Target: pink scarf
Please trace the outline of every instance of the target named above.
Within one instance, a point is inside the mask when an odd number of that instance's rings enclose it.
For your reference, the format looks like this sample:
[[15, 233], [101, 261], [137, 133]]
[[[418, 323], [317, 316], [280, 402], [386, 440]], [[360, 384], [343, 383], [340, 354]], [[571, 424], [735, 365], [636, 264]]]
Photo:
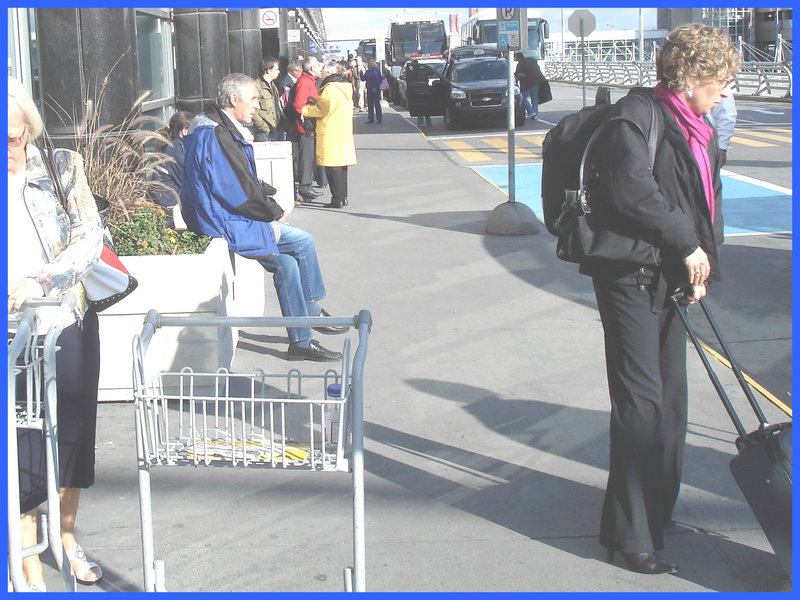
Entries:
[[708, 144], [713, 136], [714, 129], [706, 123], [702, 115], [698, 115], [693, 112], [679, 93], [672, 91], [664, 84], [659, 82], [654, 89], [654, 96], [659, 102], [675, 119], [686, 137], [693, 155], [698, 165], [703, 183], [712, 224], [714, 222], [715, 200], [711, 167], [708, 151]]

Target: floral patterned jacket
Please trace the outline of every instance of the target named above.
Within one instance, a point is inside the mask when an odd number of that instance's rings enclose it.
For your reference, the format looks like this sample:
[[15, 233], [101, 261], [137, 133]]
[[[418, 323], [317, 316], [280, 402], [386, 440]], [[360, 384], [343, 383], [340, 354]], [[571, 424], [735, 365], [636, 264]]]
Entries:
[[64, 206], [58, 198], [45, 166], [39, 149], [30, 144], [27, 149], [26, 176], [27, 181], [23, 193], [24, 201], [49, 261], [40, 272], [28, 275], [41, 285], [46, 297], [57, 296], [71, 289], [77, 298], [76, 311], [81, 318], [88, 305], [84, 288], [81, 281], [98, 261], [103, 246], [103, 231], [93, 194], [90, 189], [84, 171], [82, 157], [74, 151], [59, 149], [55, 150], [55, 163], [59, 173], [66, 200]]

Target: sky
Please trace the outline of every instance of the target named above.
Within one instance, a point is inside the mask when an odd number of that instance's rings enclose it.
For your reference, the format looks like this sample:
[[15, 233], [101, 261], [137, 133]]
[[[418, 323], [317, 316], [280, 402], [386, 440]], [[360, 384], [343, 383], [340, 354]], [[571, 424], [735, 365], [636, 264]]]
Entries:
[[[327, 37], [330, 40], [356, 38], [360, 39], [386, 35], [389, 23], [395, 16], [410, 18], [418, 17], [422, 19], [443, 19], [447, 22], [450, 14], [458, 14], [460, 24], [468, 17], [468, 8], [356, 8], [322, 8]], [[593, 7], [589, 9], [596, 18], [596, 30], [607, 30], [638, 29], [639, 15], [639, 8], [617, 8]], [[548, 21], [552, 32], [561, 32], [561, 8], [540, 8], [541, 13]], [[644, 8], [645, 29], [656, 28], [656, 8]], [[575, 8], [564, 8], [565, 20], [571, 15]], [[356, 44], [342, 43], [343, 49], [354, 48]]]

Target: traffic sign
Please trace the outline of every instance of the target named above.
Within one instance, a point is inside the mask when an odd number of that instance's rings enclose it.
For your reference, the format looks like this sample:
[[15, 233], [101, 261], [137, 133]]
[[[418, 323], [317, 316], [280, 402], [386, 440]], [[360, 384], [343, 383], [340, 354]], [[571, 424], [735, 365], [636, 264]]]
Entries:
[[497, 12], [498, 14], [498, 19], [501, 21], [512, 21], [517, 20], [517, 8], [498, 8]]
[[570, 32], [577, 37], [587, 36], [595, 30], [596, 22], [594, 15], [590, 11], [583, 9], [572, 12], [568, 19], [568, 27]]
[[265, 8], [260, 10], [260, 28], [279, 28], [279, 8]]
[[513, 51], [524, 50], [527, 46], [527, 9], [513, 8], [496, 8], [498, 36], [497, 41], [498, 49], [502, 51]]
[[312, 54], [316, 55], [318, 52], [318, 47], [315, 41], [316, 40], [310, 39], [309, 42], [309, 53]]

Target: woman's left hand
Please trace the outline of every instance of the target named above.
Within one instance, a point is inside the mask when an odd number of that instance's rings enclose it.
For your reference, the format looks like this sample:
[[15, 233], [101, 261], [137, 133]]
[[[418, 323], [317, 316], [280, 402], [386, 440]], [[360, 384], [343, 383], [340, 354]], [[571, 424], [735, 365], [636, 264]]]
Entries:
[[19, 311], [23, 303], [29, 299], [36, 297], [41, 297], [42, 292], [40, 287], [35, 281], [25, 279], [9, 282], [8, 287], [8, 312]]

